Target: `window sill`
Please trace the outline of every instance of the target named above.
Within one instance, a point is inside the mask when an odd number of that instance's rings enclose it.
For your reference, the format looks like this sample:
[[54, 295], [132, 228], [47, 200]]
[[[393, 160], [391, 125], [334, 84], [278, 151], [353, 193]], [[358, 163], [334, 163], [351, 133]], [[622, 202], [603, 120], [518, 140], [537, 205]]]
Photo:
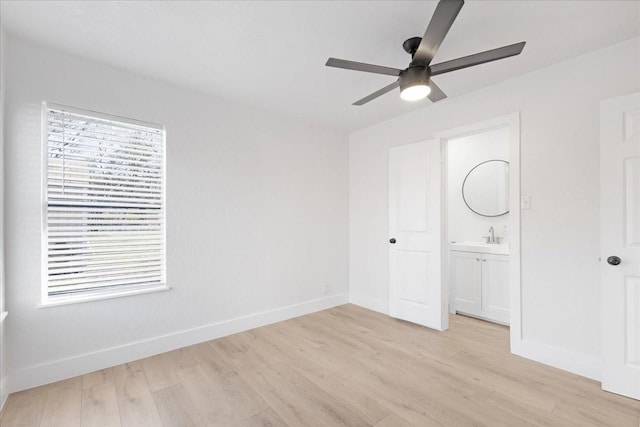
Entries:
[[118, 292], [89, 294], [64, 297], [56, 297], [50, 298], [39, 305], [39, 308], [47, 308], [56, 306], [73, 304], [110, 299], [142, 294], [167, 291], [171, 289], [168, 285], [163, 284], [158, 286], [129, 290], [125, 290]]
[[8, 312], [7, 311], [3, 311], [5, 312], [0, 313], [0, 324], [4, 321], [8, 314]]

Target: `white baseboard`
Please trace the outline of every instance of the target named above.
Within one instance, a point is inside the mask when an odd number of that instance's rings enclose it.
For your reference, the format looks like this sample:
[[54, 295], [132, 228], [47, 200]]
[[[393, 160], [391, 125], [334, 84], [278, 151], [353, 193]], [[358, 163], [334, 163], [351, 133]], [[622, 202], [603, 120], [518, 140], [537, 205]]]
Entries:
[[9, 394], [7, 388], [7, 382], [5, 377], [0, 383], [0, 410], [1, 412], [7, 400]]
[[[388, 301], [352, 293], [334, 295], [272, 310], [210, 324], [120, 346], [33, 366], [14, 372], [0, 384], [0, 411], [10, 391], [14, 392], [57, 381], [165, 352], [304, 315], [341, 305], [347, 302], [388, 315]], [[598, 381], [601, 381], [601, 361], [596, 358], [525, 339], [520, 341], [514, 348], [514, 354]]]
[[514, 354], [579, 375], [585, 377], [601, 382], [602, 361], [597, 358], [541, 343], [525, 339], [522, 339], [517, 346], [512, 347]]
[[[601, 360], [593, 357], [559, 348], [545, 344], [525, 339], [512, 342], [511, 351], [516, 355], [582, 376], [601, 382]], [[349, 302], [362, 307], [388, 315], [389, 311], [388, 306], [388, 301], [358, 294], [349, 293]]]
[[351, 293], [349, 295], [349, 302], [356, 305], [375, 311], [388, 315], [389, 313], [389, 304], [388, 300], [380, 299], [367, 296], [359, 294]]
[[86, 354], [29, 367], [18, 371], [12, 372], [7, 385], [9, 391], [14, 392], [46, 384], [154, 355], [259, 327], [348, 303], [348, 293], [325, 297], [267, 311], [214, 323], [145, 340], [139, 341]]

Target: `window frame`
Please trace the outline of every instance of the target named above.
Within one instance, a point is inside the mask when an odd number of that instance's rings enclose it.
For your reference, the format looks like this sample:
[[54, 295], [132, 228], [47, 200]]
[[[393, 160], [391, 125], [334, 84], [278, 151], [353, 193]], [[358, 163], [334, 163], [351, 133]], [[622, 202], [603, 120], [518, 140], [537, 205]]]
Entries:
[[[163, 125], [74, 107], [43, 101], [41, 112], [41, 147], [42, 151], [41, 166], [41, 272], [41, 299], [39, 307], [43, 308], [78, 303], [123, 297], [170, 290], [171, 288], [167, 283], [167, 244], [166, 177], [166, 129]], [[50, 109], [85, 116], [89, 118], [110, 121], [160, 130], [162, 134], [162, 146], [161, 201], [161, 208], [163, 223], [161, 262], [161, 282], [145, 286], [129, 285], [124, 285], [120, 288], [89, 291], [65, 295], [49, 296], [48, 266], [48, 224], [47, 220], [48, 206], [48, 113]]]

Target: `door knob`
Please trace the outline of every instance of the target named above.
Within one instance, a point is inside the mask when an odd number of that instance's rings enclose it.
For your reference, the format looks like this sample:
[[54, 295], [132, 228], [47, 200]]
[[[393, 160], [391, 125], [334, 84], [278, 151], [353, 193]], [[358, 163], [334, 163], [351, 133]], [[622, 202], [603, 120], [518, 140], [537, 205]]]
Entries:
[[614, 266], [618, 265], [621, 263], [621, 259], [617, 256], [611, 256], [607, 258], [607, 263]]
[[392, 244], [395, 244], [396, 243], [396, 239], [395, 238], [392, 238], [388, 241]]

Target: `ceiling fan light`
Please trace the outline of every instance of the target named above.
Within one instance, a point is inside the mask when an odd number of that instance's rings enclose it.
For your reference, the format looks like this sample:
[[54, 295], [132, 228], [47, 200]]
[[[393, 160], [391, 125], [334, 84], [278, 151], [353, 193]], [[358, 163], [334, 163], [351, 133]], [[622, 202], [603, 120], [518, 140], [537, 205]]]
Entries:
[[412, 66], [400, 73], [399, 78], [400, 94], [402, 99], [408, 101], [416, 101], [424, 98], [430, 94], [431, 90], [429, 83], [430, 83], [430, 77], [428, 68], [425, 66]]
[[417, 84], [412, 86], [407, 87], [402, 90], [400, 95], [403, 100], [408, 101], [415, 101], [423, 99], [430, 94], [431, 88], [426, 84]]

